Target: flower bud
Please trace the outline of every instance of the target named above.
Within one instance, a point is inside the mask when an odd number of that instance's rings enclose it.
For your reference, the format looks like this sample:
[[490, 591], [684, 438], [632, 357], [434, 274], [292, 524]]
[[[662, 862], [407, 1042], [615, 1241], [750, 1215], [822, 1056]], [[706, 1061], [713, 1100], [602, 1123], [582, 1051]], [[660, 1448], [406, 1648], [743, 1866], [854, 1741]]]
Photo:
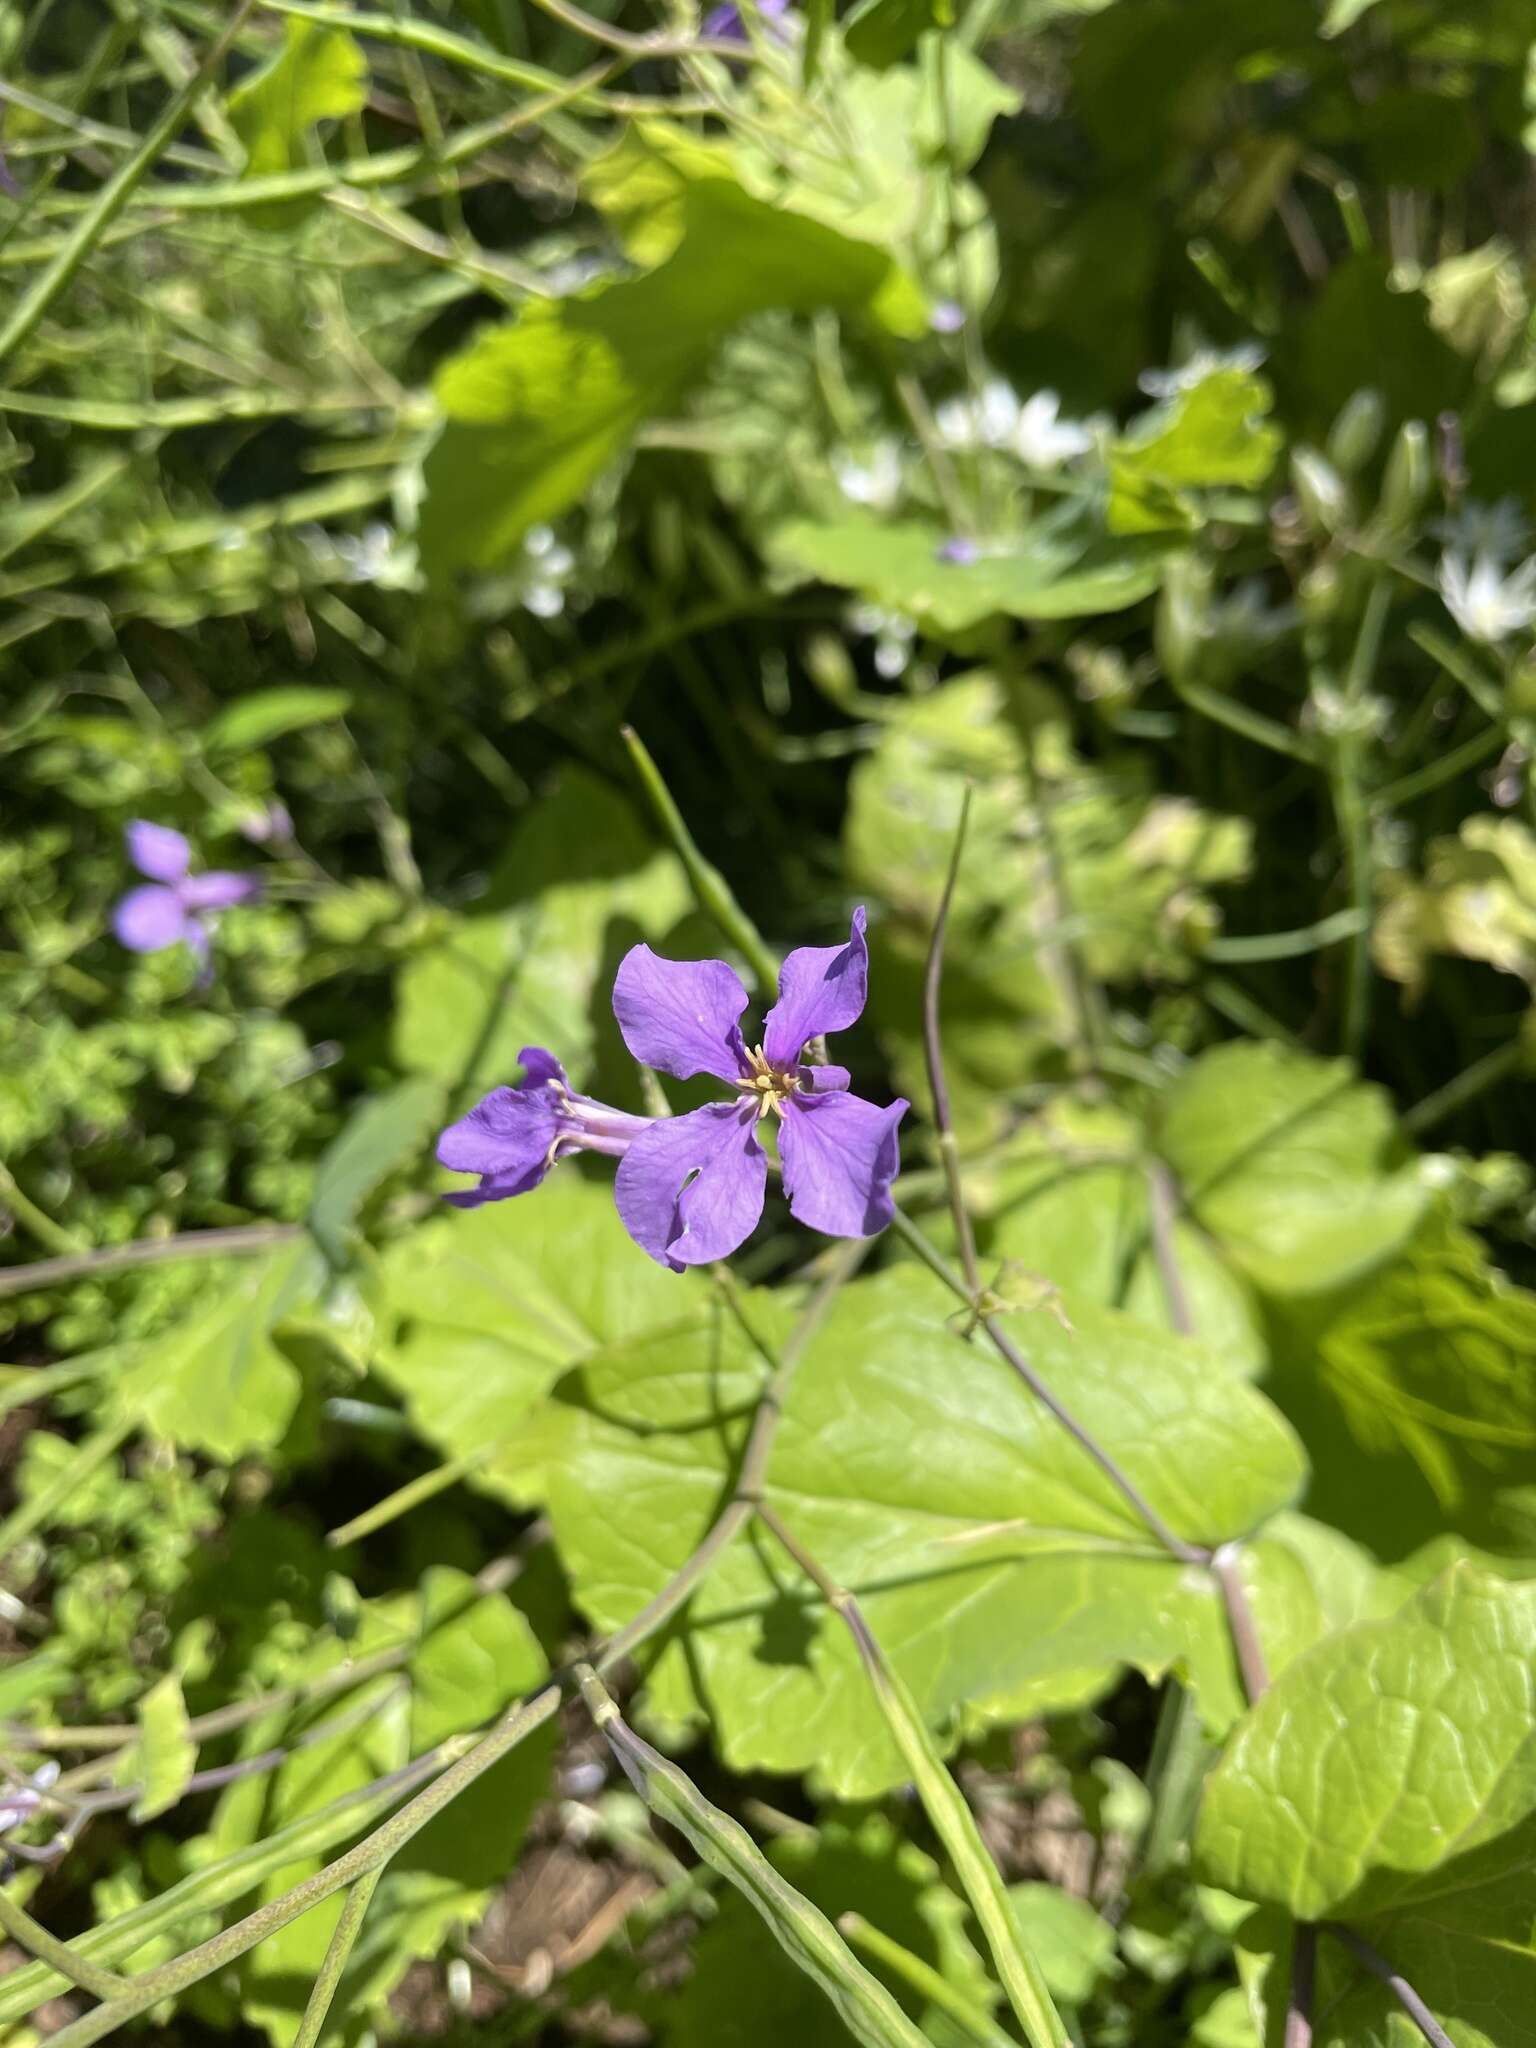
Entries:
[[1316, 450], [1301, 445], [1291, 452], [1291, 485], [1313, 536], [1332, 536], [1345, 524], [1350, 514], [1350, 494], [1344, 480], [1330, 461]]
[[1433, 472], [1428, 431], [1423, 422], [1413, 420], [1404, 423], [1397, 436], [1387, 462], [1377, 509], [1377, 520], [1386, 530], [1398, 532], [1411, 530], [1428, 500], [1433, 481]]
[[1211, 571], [1208, 562], [1192, 554], [1174, 558], [1165, 570], [1154, 622], [1154, 645], [1162, 671], [1176, 683], [1195, 678], [1211, 628]]
[[1326, 446], [1327, 457], [1341, 475], [1347, 478], [1356, 478], [1375, 456], [1385, 426], [1386, 410], [1382, 395], [1373, 388], [1363, 388], [1353, 393], [1340, 410], [1330, 431]]

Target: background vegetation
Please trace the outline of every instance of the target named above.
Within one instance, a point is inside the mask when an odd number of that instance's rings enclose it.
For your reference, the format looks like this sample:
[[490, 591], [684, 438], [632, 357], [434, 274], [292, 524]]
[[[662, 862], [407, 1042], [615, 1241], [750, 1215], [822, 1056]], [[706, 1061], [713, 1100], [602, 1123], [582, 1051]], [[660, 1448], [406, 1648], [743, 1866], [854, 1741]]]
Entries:
[[[378, 11], [277, 0], [0, 0], [0, 1214], [5, 1218], [0, 1446], [0, 2039], [76, 2047], [124, 2025], [168, 2042], [538, 2041], [1277, 2045], [1535, 2042], [1536, 1194], [1529, 1168], [1536, 924], [1533, 198], [1536, 29], [1519, 0], [862, 0], [846, 11], [380, 0]], [[843, 1055], [867, 1095], [906, 1094], [900, 1229], [851, 1249], [795, 1227], [778, 1197], [729, 1272], [663, 1273], [622, 1234], [604, 1161], [566, 1163], [536, 1194], [466, 1214], [443, 1209], [434, 1135], [541, 1043], [604, 1101], [654, 1110], [607, 1001], [623, 950], [729, 955], [766, 1000], [775, 954], [839, 938], [856, 903], [871, 916], [871, 1005]], [[207, 973], [187, 945], [136, 955], [112, 936], [134, 819], [185, 832], [201, 866], [258, 873], [264, 893], [217, 919]], [[970, 790], [942, 987], [950, 1146], [924, 1063], [922, 970]], [[1075, 1439], [1018, 1378], [1067, 1405]]]

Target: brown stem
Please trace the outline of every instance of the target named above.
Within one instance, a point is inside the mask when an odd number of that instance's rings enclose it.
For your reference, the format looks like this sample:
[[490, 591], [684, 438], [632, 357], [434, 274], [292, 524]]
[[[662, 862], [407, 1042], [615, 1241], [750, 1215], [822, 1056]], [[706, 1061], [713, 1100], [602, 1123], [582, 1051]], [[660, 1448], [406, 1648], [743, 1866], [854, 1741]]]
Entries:
[[1404, 1976], [1376, 1950], [1353, 1930], [1340, 1924], [1326, 1922], [1325, 1931], [1347, 1948], [1366, 1969], [1385, 1983], [1404, 2010], [1433, 2048], [1456, 2048], [1450, 2037], [1435, 2018], [1426, 2003]]
[[253, 1255], [280, 1244], [296, 1241], [306, 1234], [303, 1225], [261, 1224], [185, 1232], [174, 1236], [88, 1250], [0, 1270], [0, 1296], [37, 1290], [82, 1278], [136, 1266], [186, 1258]]
[[1317, 1928], [1309, 1923], [1298, 1923], [1294, 1930], [1291, 1979], [1283, 2032], [1283, 2048], [1312, 2048], [1313, 2034], [1312, 2009], [1315, 1972]]

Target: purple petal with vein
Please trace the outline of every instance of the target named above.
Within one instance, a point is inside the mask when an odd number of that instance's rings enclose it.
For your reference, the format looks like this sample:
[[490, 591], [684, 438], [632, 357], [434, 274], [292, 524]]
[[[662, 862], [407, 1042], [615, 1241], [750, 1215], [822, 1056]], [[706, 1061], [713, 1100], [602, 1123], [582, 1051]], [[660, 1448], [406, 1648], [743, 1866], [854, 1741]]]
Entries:
[[632, 1238], [650, 1256], [675, 1271], [731, 1255], [752, 1231], [763, 1208], [767, 1160], [755, 1134], [755, 1112], [752, 1104], [710, 1104], [685, 1115], [660, 1121], [630, 1145], [616, 1169], [615, 1197], [621, 1219]]
[[794, 949], [785, 959], [780, 974], [778, 999], [765, 1020], [763, 1048], [769, 1063], [781, 1069], [795, 1064], [804, 1045], [813, 1037], [846, 1029], [859, 1019], [865, 1005], [868, 971], [865, 910], [860, 906], [853, 914], [850, 939], [844, 947]]
[[846, 1092], [830, 1092], [805, 1098], [790, 1098], [778, 1136], [784, 1183], [792, 1214], [803, 1224], [831, 1235], [859, 1237], [875, 1234], [892, 1220], [890, 1185], [899, 1167], [897, 1128], [909, 1104], [900, 1097], [884, 1109]]
[[627, 1048], [637, 1061], [683, 1080], [704, 1072], [732, 1083], [748, 1071], [738, 1022], [749, 997], [739, 978], [729, 966], [719, 960], [671, 961], [656, 955], [648, 945], [639, 944], [624, 957], [615, 980], [612, 1005]]
[[262, 893], [261, 879], [253, 874], [213, 870], [188, 876], [178, 884], [178, 892], [185, 907], [193, 912], [218, 910], [251, 900]]

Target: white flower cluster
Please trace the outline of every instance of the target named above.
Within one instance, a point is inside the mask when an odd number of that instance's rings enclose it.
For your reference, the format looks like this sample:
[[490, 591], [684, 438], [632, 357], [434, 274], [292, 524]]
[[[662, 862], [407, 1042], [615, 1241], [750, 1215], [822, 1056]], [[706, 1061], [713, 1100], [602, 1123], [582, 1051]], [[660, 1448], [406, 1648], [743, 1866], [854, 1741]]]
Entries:
[[1062, 419], [1058, 393], [1043, 389], [1024, 402], [1003, 379], [991, 379], [975, 396], [960, 396], [943, 402], [934, 413], [940, 441], [950, 450], [967, 452], [985, 448], [1011, 454], [1028, 467], [1044, 470], [1057, 467], [1091, 450], [1096, 438], [1089, 424]]
[[1447, 609], [1466, 638], [1493, 646], [1536, 623], [1536, 554], [1514, 563], [1527, 543], [1528, 533], [1515, 501], [1507, 497], [1490, 506], [1469, 502], [1451, 519], [1440, 522], [1436, 533], [1446, 544], [1438, 567], [1438, 588]]

